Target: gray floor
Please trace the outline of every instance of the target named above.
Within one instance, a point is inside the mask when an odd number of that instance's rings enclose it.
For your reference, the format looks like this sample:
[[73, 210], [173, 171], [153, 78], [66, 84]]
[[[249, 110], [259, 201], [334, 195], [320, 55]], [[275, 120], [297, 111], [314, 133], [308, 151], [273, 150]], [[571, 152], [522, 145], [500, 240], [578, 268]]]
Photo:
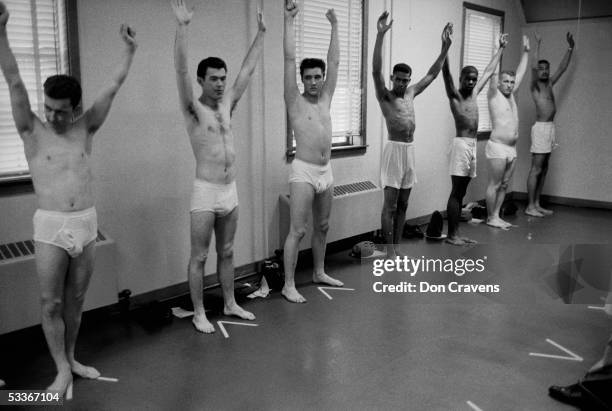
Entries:
[[[462, 233], [480, 241], [479, 247], [457, 248], [441, 243], [418, 240], [406, 241], [401, 248], [413, 257], [478, 258], [487, 255], [486, 271], [472, 276], [388, 273], [379, 278], [373, 276], [371, 262], [354, 260], [344, 251], [328, 257], [327, 271], [355, 290], [329, 291], [330, 299], [309, 281], [309, 269], [299, 272], [300, 290], [309, 301], [302, 305], [289, 304], [276, 292], [267, 299], [247, 302], [245, 307], [257, 314], [256, 327], [225, 324], [229, 339], [222, 334], [216, 321], [239, 321], [213, 314], [217, 332], [213, 335], [196, 334], [189, 319], [176, 319], [170, 324], [154, 330], [143, 328], [138, 321], [113, 318], [85, 324], [78, 346], [81, 361], [96, 366], [105, 376], [119, 378], [119, 383], [75, 380], [74, 399], [66, 408], [98, 410], [172, 409], [191, 410], [207, 409], [264, 410], [313, 409], [508, 410], [555, 410], [572, 409], [547, 397], [548, 385], [573, 383], [600, 355], [612, 328], [603, 311], [587, 307], [601, 305], [599, 289], [587, 290], [572, 282], [571, 275], [607, 265], [609, 259], [599, 246], [591, 255], [573, 244], [610, 244], [611, 211], [556, 207], [553, 218], [529, 219], [521, 213], [510, 221], [519, 226], [506, 232], [481, 225], [462, 224]], [[37, 333], [35, 339], [13, 347], [2, 346], [2, 374], [12, 388], [41, 389], [53, 380], [53, 364]], [[374, 293], [373, 282], [428, 281], [499, 284], [502, 291], [496, 294], [442, 294]], [[582, 361], [530, 356], [534, 353], [571, 356], [545, 340], [549, 339], [581, 357]], [[219, 300], [216, 291], [208, 299]]]

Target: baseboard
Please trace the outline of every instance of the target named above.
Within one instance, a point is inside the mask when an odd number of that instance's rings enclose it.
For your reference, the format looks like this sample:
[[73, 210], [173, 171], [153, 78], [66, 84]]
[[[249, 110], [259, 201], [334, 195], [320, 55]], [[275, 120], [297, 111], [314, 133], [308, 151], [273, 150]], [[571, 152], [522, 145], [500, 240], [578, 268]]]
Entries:
[[[546, 195], [541, 195], [541, 201], [552, 204], [576, 207], [592, 208], [601, 209], [612, 209], [612, 202], [600, 201], [558, 196]], [[527, 201], [527, 192], [513, 192], [513, 199], [521, 201]]]

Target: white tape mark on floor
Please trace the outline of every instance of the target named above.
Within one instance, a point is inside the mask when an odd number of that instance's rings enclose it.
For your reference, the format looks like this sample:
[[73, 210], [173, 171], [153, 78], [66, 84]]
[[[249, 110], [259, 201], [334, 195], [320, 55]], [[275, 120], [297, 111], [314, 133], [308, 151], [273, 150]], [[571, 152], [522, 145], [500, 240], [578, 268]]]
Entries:
[[217, 321], [217, 323], [221, 331], [225, 338], [229, 338], [229, 335], [226, 330], [223, 324], [231, 324], [235, 325], [252, 326], [250, 327], [258, 326], [258, 324], [248, 323], [237, 322], [223, 321]]
[[324, 287], [320, 286], [318, 287], [317, 287], [321, 293], [322, 293], [330, 300], [332, 300], [333, 299], [330, 294], [325, 291], [325, 289], [329, 290], [346, 291], [354, 291], [356, 290], [351, 288], [337, 287]]
[[119, 379], [111, 377], [105, 377], [101, 376], [96, 379], [100, 381], [111, 382], [118, 382], [119, 380]]
[[549, 358], [566, 360], [582, 362], [583, 358], [557, 343], [552, 340], [547, 338], [546, 341], [557, 348], [564, 352], [570, 356], [565, 356], [549, 354], [539, 353], [529, 353], [530, 356], [535, 356]]
[[473, 410], [478, 411], [484, 411], [472, 402], [471, 401], [467, 401], [467, 403]]

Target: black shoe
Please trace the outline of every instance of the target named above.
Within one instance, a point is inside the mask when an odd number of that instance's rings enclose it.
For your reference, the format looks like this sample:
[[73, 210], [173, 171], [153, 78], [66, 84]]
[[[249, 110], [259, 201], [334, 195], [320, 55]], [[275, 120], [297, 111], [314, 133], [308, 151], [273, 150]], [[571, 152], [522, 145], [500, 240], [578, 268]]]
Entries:
[[549, 386], [549, 396], [557, 400], [567, 404], [575, 405], [580, 406], [583, 402], [583, 393], [578, 384], [574, 384], [567, 386]]

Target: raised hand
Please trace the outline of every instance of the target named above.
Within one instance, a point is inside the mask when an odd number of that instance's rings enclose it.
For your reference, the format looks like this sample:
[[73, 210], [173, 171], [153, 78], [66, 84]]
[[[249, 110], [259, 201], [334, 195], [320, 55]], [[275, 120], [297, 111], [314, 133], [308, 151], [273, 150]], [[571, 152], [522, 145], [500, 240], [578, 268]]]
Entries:
[[4, 3], [0, 1], [0, 27], [5, 28], [9, 18], [9, 13]]
[[337, 23], [337, 18], [335, 12], [336, 11], [332, 8], [333, 9], [328, 9], [325, 15], [326, 16], [328, 20], [332, 25]]
[[286, 0], [285, 3], [285, 17], [287, 17], [294, 18], [297, 14], [299, 12], [299, 8], [295, 1], [296, 0]]
[[262, 32], [265, 32], [266, 30], [263, 14], [259, 8], [258, 9], [257, 14], [258, 30]]
[[529, 36], [523, 35], [523, 50], [526, 52], [530, 51], [530, 42], [528, 37]]
[[135, 38], [135, 31], [131, 29], [128, 25], [124, 24], [122, 24], [120, 28], [120, 33], [123, 40], [130, 49], [135, 50], [138, 46], [136, 41]]
[[568, 44], [570, 49], [573, 49], [575, 45], [574, 41], [573, 36], [570, 32], [567, 32], [566, 37]]
[[392, 19], [387, 25], [387, 19], [389, 15], [389, 11], [384, 11], [378, 19], [377, 23], [377, 27], [378, 33], [384, 34], [391, 28], [393, 21]]
[[171, 0], [171, 5], [177, 21], [181, 25], [188, 25], [193, 17], [193, 9], [189, 10], [185, 4], [184, 0]]
[[453, 33], [453, 24], [449, 22], [445, 26], [442, 33], [442, 45], [447, 48], [450, 47], [450, 46], [452, 42], [452, 38], [451, 37]]
[[499, 40], [499, 45], [501, 48], [505, 48], [508, 43], [508, 36], [510, 36], [506, 33], [504, 33], [500, 35]]

